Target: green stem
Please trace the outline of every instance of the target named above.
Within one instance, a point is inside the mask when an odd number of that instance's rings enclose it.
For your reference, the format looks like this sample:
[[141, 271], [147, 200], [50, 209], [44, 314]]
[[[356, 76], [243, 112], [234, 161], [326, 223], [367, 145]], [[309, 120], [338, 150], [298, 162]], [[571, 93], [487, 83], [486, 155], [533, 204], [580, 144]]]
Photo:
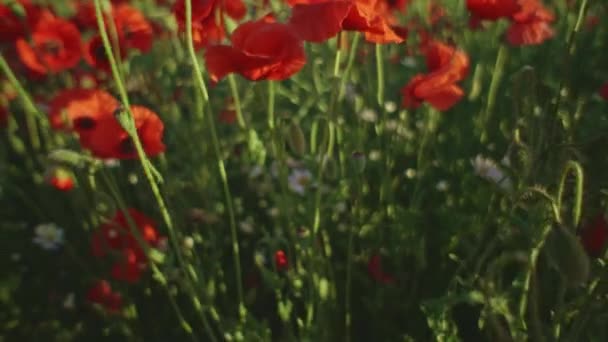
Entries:
[[235, 214], [233, 206], [233, 201], [228, 181], [225, 165], [221, 154], [220, 145], [214, 120], [209, 102], [209, 95], [204, 81], [202, 76], [202, 72], [194, 48], [192, 33], [192, 0], [186, 0], [186, 15], [187, 39], [188, 51], [191, 59], [195, 74], [196, 84], [205, 102], [208, 108], [208, 115], [206, 115], [211, 135], [213, 148], [216, 156], [218, 167], [223, 188], [223, 191], [229, 216], [232, 245], [237, 291], [237, 296], [239, 304], [238, 312], [241, 322], [244, 322], [247, 315], [247, 310], [245, 306], [243, 293], [239, 245], [236, 224]]
[[505, 44], [501, 44], [497, 54], [496, 60], [488, 93], [488, 96], [485, 108], [483, 112], [482, 124], [484, 128], [482, 139], [487, 139], [487, 124], [492, 116], [495, 105], [498, 90], [501, 81], [508, 56], [508, 49]]
[[[568, 175], [570, 171], [574, 171], [576, 183], [575, 186], [575, 198], [573, 210], [573, 219], [572, 223], [574, 228], [578, 227], [580, 220], [582, 208], [583, 185], [584, 177], [582, 168], [578, 162], [572, 161], [568, 161], [562, 173], [559, 185], [556, 202], [560, 214], [562, 207], [562, 199], [566, 180]], [[558, 221], [559, 223], [559, 216]]]
[[376, 58], [377, 88], [377, 101], [380, 107], [383, 108], [384, 100], [384, 63], [382, 45], [380, 44], [376, 44], [375, 49]]
[[243, 116], [239, 93], [237, 87], [236, 80], [233, 74], [229, 74], [228, 79], [229, 83], [235, 108], [237, 118], [237, 122], [240, 128], [245, 131], [248, 131], [248, 125]]
[[134, 237], [139, 246], [145, 254], [151, 268], [153, 274], [153, 278], [156, 279], [166, 293], [172, 307], [176, 314], [181, 326], [191, 337], [193, 341], [198, 341], [198, 338], [191, 328], [191, 326], [185, 319], [169, 288], [167, 281], [163, 273], [158, 268], [150, 256], [150, 248], [144, 241], [134, 221], [129, 212], [126, 204], [122, 196], [116, 183], [112, 178], [108, 176], [107, 171], [103, 170], [101, 173], [111, 194], [115, 199], [120, 211], [122, 212], [126, 219], [127, 224], [131, 233]]
[[26, 123], [32, 148], [36, 151], [40, 150], [41, 145], [39, 133], [37, 125], [37, 119], [41, 125], [41, 129], [46, 130], [48, 129], [48, 120], [46, 116], [39, 111], [25, 89], [22, 86], [6, 61], [3, 55], [0, 52], [0, 68], [19, 95], [24, 106], [26, 117]]
[[348, 239], [347, 254], [346, 274], [345, 297], [345, 341], [349, 342], [351, 338], [352, 313], [351, 312], [351, 292], [353, 257], [353, 245], [355, 233], [355, 228], [359, 229], [361, 224], [361, 211], [360, 206], [362, 186], [361, 185], [361, 179], [360, 174], [357, 174], [356, 179], [356, 197], [353, 206], [353, 216], [355, 220], [355, 224], [350, 227]]
[[339, 89], [338, 99], [342, 99], [344, 95], [345, 86], [353, 66], [359, 41], [362, 33], [356, 32], [352, 40], [351, 45], [349, 52], [348, 58], [347, 65], [342, 75], [340, 84]]
[[[103, 19], [103, 13], [100, 0], [94, 0], [97, 23], [106, 54], [110, 63], [112, 74], [120, 95], [121, 101], [125, 108], [128, 114], [128, 122], [124, 122], [126, 127], [124, 127], [134, 144], [138, 158], [142, 166], [146, 178], [152, 191], [168, 231], [170, 239], [176, 254], [180, 268], [186, 276], [187, 282], [187, 287], [196, 310], [199, 314], [204, 325], [207, 325], [206, 318], [201, 308], [197, 292], [194, 288], [194, 282], [198, 281], [189, 271], [190, 269], [184, 259], [173, 222], [154, 176], [153, 172], [151, 164], [146, 155], [136, 130], [127, 92], [120, 74], [119, 66], [113, 54], [110, 40]], [[215, 340], [211, 330], [206, 330], [212, 340]]]

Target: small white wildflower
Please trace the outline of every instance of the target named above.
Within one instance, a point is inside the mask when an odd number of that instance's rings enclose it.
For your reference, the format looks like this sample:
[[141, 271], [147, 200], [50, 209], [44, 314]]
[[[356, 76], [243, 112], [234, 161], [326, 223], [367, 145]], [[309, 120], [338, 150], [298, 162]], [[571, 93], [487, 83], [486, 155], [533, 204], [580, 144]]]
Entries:
[[376, 122], [378, 117], [377, 113], [373, 110], [368, 108], [364, 109], [359, 113], [359, 115], [360, 119], [367, 122], [372, 122], [370, 123]]
[[381, 159], [382, 153], [378, 150], [371, 150], [369, 154], [369, 160], [373, 161], [377, 161]]
[[495, 183], [502, 187], [504, 189], [511, 189], [511, 182], [507, 175], [502, 171], [492, 159], [486, 158], [478, 154], [474, 159], [471, 160], [471, 164], [473, 167], [476, 174], [480, 177]]
[[268, 209], [267, 212], [269, 216], [274, 218], [278, 216], [280, 212], [278, 208], [276, 207], [272, 207]]
[[347, 83], [345, 87], [345, 97], [347, 100], [348, 101], [352, 103], [353, 102], [356, 100], [357, 94], [354, 84], [350, 83]]
[[256, 165], [252, 167], [248, 174], [249, 178], [256, 178], [263, 174], [263, 169], [260, 165]]
[[112, 159], [105, 159], [103, 160], [103, 164], [108, 168], [115, 168], [121, 165], [119, 159], [115, 159], [111, 158]]
[[347, 208], [346, 203], [342, 202], [338, 202], [335, 206], [335, 210], [337, 213], [341, 213], [345, 212]]
[[415, 58], [413, 57], [407, 56], [409, 57], [404, 57], [401, 62], [403, 65], [409, 68], [414, 68], [417, 66], [417, 62]]
[[138, 178], [136, 174], [134, 173], [132, 173], [128, 175], [128, 180], [130, 184], [134, 185], [138, 183]]
[[288, 184], [290, 189], [295, 192], [303, 196], [306, 190], [306, 189], [311, 182], [312, 178], [312, 174], [308, 170], [304, 169], [294, 169], [288, 178]]
[[436, 185], [436, 189], [441, 192], [444, 192], [448, 190], [449, 188], [449, 183], [445, 180], [440, 180]]
[[35, 237], [33, 238], [33, 242], [39, 245], [44, 249], [49, 250], [54, 250], [58, 248], [63, 243], [63, 239], [64, 235], [63, 230], [53, 223], [49, 223], [45, 224], [41, 224], [35, 227]]
[[188, 236], [185, 236], [182, 243], [185, 250], [191, 250], [194, 246], [194, 240], [192, 237]]
[[63, 307], [66, 309], [70, 310], [75, 308], [75, 297], [74, 293], [69, 293], [66, 297], [63, 302]]
[[245, 233], [249, 234], [253, 233], [254, 229], [253, 225], [248, 221], [242, 221], [239, 223], [239, 227], [243, 233]]
[[384, 107], [387, 113], [392, 113], [396, 111], [397, 109], [397, 105], [395, 102], [391, 101], [387, 101], [386, 103], [385, 101]]
[[405, 174], [408, 179], [412, 179], [416, 177], [416, 170], [411, 168], [408, 168], [405, 172]]
[[399, 124], [397, 120], [387, 120], [385, 123], [385, 127], [386, 131], [392, 132], [397, 130], [399, 126]]

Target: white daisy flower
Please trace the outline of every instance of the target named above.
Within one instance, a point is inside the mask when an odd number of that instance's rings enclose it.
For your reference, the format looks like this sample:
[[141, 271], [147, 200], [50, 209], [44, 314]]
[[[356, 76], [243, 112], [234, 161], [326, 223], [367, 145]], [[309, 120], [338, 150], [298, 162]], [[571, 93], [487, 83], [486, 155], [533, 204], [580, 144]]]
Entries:
[[75, 297], [74, 293], [69, 293], [66, 297], [63, 302], [63, 307], [66, 309], [70, 310], [75, 308]]
[[39, 245], [44, 249], [49, 250], [54, 250], [64, 243], [64, 234], [63, 229], [59, 228], [56, 224], [52, 223], [48, 223], [46, 224], [41, 224], [35, 227], [35, 237], [33, 238], [33, 242]]
[[444, 192], [448, 190], [449, 188], [449, 183], [445, 180], [440, 180], [436, 185], [436, 189], [441, 192]]
[[294, 169], [288, 178], [288, 184], [290, 189], [295, 192], [301, 195], [304, 195], [306, 189], [311, 182], [312, 178], [312, 174], [308, 170], [304, 169]]
[[512, 185], [511, 181], [508, 177], [498, 166], [495, 161], [489, 158], [486, 158], [481, 155], [477, 155], [474, 159], [471, 160], [471, 164], [473, 167], [476, 174], [480, 177], [490, 181], [500, 186], [504, 189], [510, 189]]

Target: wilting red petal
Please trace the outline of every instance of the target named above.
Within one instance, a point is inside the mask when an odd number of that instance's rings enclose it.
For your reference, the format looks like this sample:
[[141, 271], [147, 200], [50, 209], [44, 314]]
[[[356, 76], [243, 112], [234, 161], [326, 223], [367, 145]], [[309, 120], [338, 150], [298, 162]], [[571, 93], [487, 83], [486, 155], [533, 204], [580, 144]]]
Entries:
[[111, 287], [109, 283], [105, 280], [98, 281], [90, 287], [87, 293], [87, 300], [93, 303], [102, 304], [104, 303], [107, 296], [111, 294]]
[[294, 28], [300, 38], [306, 41], [315, 42], [322, 42], [338, 34], [342, 29], [342, 23], [353, 5], [350, 1], [330, 1], [321, 3], [302, 5], [303, 4], [296, 5], [292, 10], [292, 14], [289, 20], [289, 24]]

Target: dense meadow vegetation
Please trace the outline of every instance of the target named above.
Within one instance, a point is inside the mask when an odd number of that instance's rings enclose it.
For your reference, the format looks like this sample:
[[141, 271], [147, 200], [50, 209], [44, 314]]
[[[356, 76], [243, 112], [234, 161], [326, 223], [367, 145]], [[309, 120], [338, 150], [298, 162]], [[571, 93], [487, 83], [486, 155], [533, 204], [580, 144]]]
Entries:
[[3, 341], [608, 341], [608, 222], [606, 218], [608, 185], [608, 3], [602, 0], [67, 0], [0, 0], [0, 335]]

